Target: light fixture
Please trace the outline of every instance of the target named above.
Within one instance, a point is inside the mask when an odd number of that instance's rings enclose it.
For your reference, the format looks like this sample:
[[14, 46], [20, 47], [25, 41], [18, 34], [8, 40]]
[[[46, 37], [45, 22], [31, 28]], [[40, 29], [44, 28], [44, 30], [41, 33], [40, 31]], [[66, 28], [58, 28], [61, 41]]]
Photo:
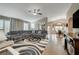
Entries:
[[42, 15], [41, 11], [39, 10], [41, 9], [31, 9], [33, 10], [28, 10], [28, 12], [34, 15]]
[[37, 13], [32, 13], [33, 15], [37, 15]]

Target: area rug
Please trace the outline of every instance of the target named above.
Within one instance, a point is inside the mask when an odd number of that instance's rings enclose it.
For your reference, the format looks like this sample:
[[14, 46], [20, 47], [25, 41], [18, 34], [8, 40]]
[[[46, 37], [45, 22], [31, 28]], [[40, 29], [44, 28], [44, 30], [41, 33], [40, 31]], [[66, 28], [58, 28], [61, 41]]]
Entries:
[[43, 52], [48, 43], [47, 41], [41, 41], [37, 43], [30, 43], [32, 42], [28, 43], [30, 42], [24, 42], [27, 44], [17, 44], [12, 47], [20, 53], [20, 55], [41, 55]]

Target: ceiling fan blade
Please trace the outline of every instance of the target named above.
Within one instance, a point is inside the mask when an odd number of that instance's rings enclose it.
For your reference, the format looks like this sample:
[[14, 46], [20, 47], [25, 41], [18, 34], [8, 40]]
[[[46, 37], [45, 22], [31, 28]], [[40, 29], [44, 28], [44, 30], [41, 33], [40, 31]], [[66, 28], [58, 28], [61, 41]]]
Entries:
[[36, 9], [34, 9], [34, 13], [36, 13]]
[[39, 12], [41, 10], [39, 9], [36, 11]]
[[38, 13], [38, 15], [42, 15], [42, 13]]

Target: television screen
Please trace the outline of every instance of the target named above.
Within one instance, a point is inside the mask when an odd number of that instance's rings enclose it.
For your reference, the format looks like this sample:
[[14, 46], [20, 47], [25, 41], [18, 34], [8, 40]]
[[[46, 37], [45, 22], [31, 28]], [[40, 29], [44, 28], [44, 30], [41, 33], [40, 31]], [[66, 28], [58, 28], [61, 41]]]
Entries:
[[79, 8], [73, 15], [73, 28], [79, 28]]

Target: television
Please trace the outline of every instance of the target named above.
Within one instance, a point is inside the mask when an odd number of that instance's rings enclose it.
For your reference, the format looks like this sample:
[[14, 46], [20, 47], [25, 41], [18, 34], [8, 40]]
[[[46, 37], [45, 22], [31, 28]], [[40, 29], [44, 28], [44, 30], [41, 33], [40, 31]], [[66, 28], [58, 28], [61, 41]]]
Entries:
[[73, 15], [73, 28], [79, 28], [79, 8]]

